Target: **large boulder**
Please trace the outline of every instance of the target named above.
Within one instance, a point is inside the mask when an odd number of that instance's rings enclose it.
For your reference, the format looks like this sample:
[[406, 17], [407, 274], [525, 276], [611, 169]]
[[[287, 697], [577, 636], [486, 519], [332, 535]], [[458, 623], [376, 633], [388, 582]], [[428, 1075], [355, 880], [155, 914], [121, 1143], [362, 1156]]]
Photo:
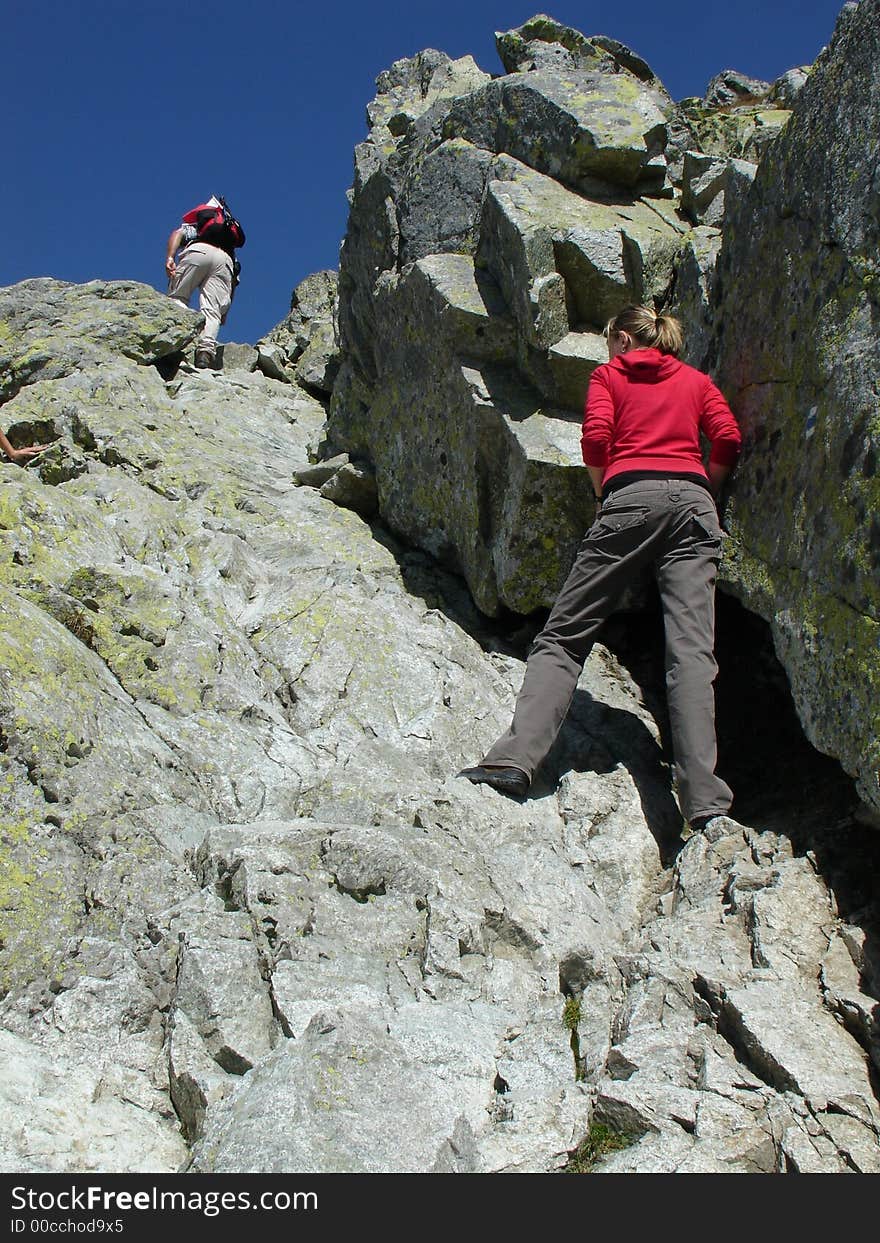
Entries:
[[590, 514], [591, 494], [579, 453], [578, 428], [591, 371], [607, 356], [600, 334], [608, 318], [631, 300], [664, 301], [689, 224], [679, 213], [671, 169], [694, 141], [665, 90], [642, 59], [612, 39], [587, 38], [542, 16], [497, 38], [507, 74], [477, 81], [472, 66], [426, 54], [394, 66], [369, 111], [372, 132], [356, 151], [349, 226], [341, 255], [339, 287], [340, 372], [333, 389], [326, 452], [362, 460], [375, 470], [380, 517], [397, 531], [463, 573], [481, 610], [494, 614], [507, 607], [525, 614], [548, 604], [560, 587]]
[[[183, 350], [197, 336], [203, 321], [201, 315], [184, 309], [168, 298], [158, 299], [150, 287], [131, 281], [91, 282], [82, 286], [47, 278], [37, 278], [0, 290], [0, 398], [6, 399], [36, 379], [53, 380], [70, 374], [89, 362], [95, 365], [116, 354], [141, 363], [154, 362]], [[65, 326], [64, 334], [58, 332], [61, 321]]]
[[445, 53], [427, 48], [413, 57], [399, 60], [377, 78], [377, 95], [367, 107], [367, 121], [370, 128], [386, 129], [395, 137], [406, 132], [412, 122], [431, 110], [435, 104], [451, 100], [481, 87], [489, 81], [489, 75], [480, 70], [470, 55], [453, 61]]
[[880, 493], [877, 394], [880, 372], [878, 247], [880, 243], [876, 149], [880, 136], [880, 2], [864, 0], [843, 10], [834, 38], [797, 97], [791, 123], [765, 156], [751, 190], [728, 220], [719, 265], [716, 344], [719, 381], [731, 396], [745, 436], [744, 451], [727, 517], [733, 538], [722, 576], [726, 585], [769, 621], [805, 728], [816, 746], [840, 758], [869, 804], [880, 811]]
[[652, 164], [653, 157], [662, 156], [667, 140], [665, 117], [651, 91], [629, 73], [604, 74], [577, 70], [562, 72], [545, 67], [527, 73], [509, 74], [454, 102], [443, 124], [444, 136], [463, 138], [484, 149], [505, 152], [568, 185], [588, 191], [602, 181], [634, 190], [638, 183], [662, 184], [665, 165], [662, 159]]
[[794, 91], [751, 82], [732, 71], [720, 76], [706, 98], [676, 105], [643, 58], [613, 39], [583, 35], [543, 14], [495, 38], [505, 72], [490, 79], [467, 58], [455, 62], [432, 50], [398, 63], [378, 80], [378, 94], [368, 110], [370, 134], [356, 149], [351, 208], [339, 272], [339, 372], [333, 384], [325, 454], [348, 457], [375, 472], [379, 516], [400, 534], [462, 572], [481, 610], [529, 613], [555, 597], [590, 514], [592, 494], [581, 462], [577, 431], [592, 370], [606, 358], [601, 329], [628, 302], [679, 307], [688, 322], [691, 361], [705, 360], [711, 328], [710, 294], [718, 233], [728, 206], [744, 193], [765, 139], [778, 133]]
[[752, 78], [733, 69], [727, 69], [714, 76], [708, 85], [704, 97], [705, 103], [711, 107], [727, 107], [757, 102], [766, 98], [771, 90], [771, 83]]
[[[678, 112], [682, 122], [693, 139], [692, 149], [721, 159], [734, 158], [757, 162], [768, 144], [787, 124], [794, 101], [806, 78], [806, 70], [791, 70], [771, 87], [766, 83], [757, 82], [730, 71], [712, 82], [706, 97], [689, 97], [678, 102]], [[753, 82], [754, 92], [745, 88], [748, 82]], [[728, 75], [732, 84], [724, 84]], [[720, 102], [728, 94], [728, 102]]]
[[539, 14], [525, 22], [521, 27], [505, 32], [496, 32], [495, 43], [506, 73], [515, 73], [534, 70], [546, 65], [557, 68], [617, 72], [623, 69], [642, 81], [649, 82], [659, 90], [663, 89], [650, 67], [639, 55], [616, 40], [603, 36], [586, 37], [574, 28], [563, 25], [547, 15]]

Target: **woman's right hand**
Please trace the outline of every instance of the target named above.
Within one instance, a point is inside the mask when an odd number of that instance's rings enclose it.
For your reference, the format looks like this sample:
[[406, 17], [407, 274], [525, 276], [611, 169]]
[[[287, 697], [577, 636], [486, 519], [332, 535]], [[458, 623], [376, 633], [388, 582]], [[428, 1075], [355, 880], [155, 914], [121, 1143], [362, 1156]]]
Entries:
[[20, 465], [24, 465], [31, 459], [51, 446], [45, 444], [16, 448], [11, 448], [7, 455], [12, 462]]

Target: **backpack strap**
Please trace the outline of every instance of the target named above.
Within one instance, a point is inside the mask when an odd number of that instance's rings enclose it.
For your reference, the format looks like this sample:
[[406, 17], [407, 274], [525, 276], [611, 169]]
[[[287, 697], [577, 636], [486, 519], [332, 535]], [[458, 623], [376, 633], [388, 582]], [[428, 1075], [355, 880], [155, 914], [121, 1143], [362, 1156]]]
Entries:
[[228, 207], [224, 198], [220, 195], [219, 200], [224, 216], [224, 222], [229, 230], [232, 238], [234, 248], [241, 248], [245, 243], [246, 237], [243, 229], [240, 223], [232, 214]]

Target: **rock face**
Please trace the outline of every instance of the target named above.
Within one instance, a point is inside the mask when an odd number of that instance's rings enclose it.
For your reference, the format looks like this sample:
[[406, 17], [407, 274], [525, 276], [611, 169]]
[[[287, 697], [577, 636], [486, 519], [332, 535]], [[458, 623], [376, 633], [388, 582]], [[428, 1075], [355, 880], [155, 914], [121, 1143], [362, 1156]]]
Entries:
[[725, 563], [725, 581], [753, 610], [768, 619], [807, 732], [817, 746], [841, 758], [867, 803], [880, 812], [880, 438], [877, 397], [880, 368], [878, 248], [880, 241], [876, 147], [880, 129], [878, 61], [880, 54], [880, 3], [865, 0], [843, 12], [833, 41], [799, 94], [790, 126], [766, 154], [752, 188], [729, 217], [719, 267], [720, 290], [715, 307], [717, 376], [732, 400], [745, 434], [745, 449], [730, 503], [731, 554]]
[[[506, 608], [524, 614], [553, 601], [591, 514], [592, 501], [580, 460], [579, 424], [590, 373], [607, 356], [601, 332], [608, 318], [631, 300], [667, 301], [678, 270], [708, 250], [693, 228], [719, 226], [730, 179], [753, 166], [732, 160], [719, 137], [707, 156], [688, 113], [674, 103], [644, 60], [615, 40], [587, 37], [544, 16], [495, 37], [506, 73], [491, 80], [466, 59], [454, 62], [434, 51], [397, 64], [378, 80], [379, 94], [368, 110], [370, 137], [356, 150], [350, 221], [341, 256], [339, 318], [342, 367], [330, 401], [329, 450], [362, 458], [375, 469], [380, 515], [391, 527], [464, 575], [479, 607], [491, 616]], [[690, 112], [705, 127], [720, 112], [718, 103], [701, 101]], [[694, 315], [703, 316], [708, 283], [704, 280]]]
[[[590, 656], [567, 724], [530, 798], [521, 804], [454, 778], [506, 725], [523, 664], [476, 611], [458, 581], [320, 492], [346, 465], [316, 466], [326, 412], [301, 386], [253, 371], [254, 351], [226, 347], [223, 373], [197, 372], [180, 360], [199, 319], [141, 286], [40, 281], [3, 291], [9, 435], [53, 437], [53, 448], [26, 470], [8, 464], [0, 477], [4, 577], [0, 589], [0, 798], [0, 1042], [13, 1069], [0, 1088], [3, 1169], [10, 1171], [543, 1171], [563, 1168], [586, 1134], [614, 1132], [625, 1146], [597, 1170], [877, 1170], [880, 1115], [870, 1081], [880, 1062], [873, 1012], [879, 979], [872, 897], [844, 880], [871, 874], [863, 829], [835, 825], [814, 801], [789, 836], [764, 823], [728, 839], [682, 843], [658, 726], [626, 669], [602, 646]], [[411, 268], [415, 280], [437, 271], [429, 258]]]

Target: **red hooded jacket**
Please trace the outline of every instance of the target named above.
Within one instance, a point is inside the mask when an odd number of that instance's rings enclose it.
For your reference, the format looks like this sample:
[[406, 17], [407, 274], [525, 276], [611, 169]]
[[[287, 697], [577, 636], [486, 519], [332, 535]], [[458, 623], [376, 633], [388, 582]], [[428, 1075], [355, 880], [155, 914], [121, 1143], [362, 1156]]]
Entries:
[[604, 470], [603, 485], [626, 470], [706, 476], [700, 448], [701, 431], [711, 443], [710, 461], [733, 467], [741, 450], [741, 432], [726, 401], [709, 376], [671, 356], [651, 348], [627, 351], [593, 371], [587, 395], [581, 442], [584, 463]]

